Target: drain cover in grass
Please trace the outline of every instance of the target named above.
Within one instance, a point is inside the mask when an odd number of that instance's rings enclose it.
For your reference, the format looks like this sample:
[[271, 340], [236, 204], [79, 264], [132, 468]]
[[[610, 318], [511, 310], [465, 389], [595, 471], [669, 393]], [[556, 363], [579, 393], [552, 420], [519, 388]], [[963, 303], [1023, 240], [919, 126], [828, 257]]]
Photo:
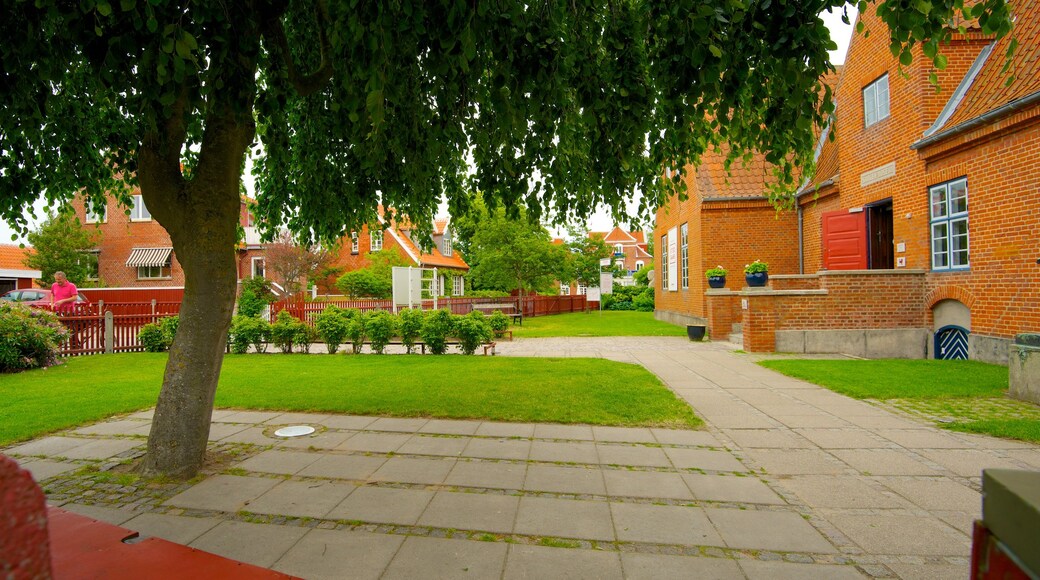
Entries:
[[274, 434], [280, 437], [297, 437], [311, 434], [315, 432], [315, 428], [308, 426], [301, 426], [291, 426], [278, 429]]

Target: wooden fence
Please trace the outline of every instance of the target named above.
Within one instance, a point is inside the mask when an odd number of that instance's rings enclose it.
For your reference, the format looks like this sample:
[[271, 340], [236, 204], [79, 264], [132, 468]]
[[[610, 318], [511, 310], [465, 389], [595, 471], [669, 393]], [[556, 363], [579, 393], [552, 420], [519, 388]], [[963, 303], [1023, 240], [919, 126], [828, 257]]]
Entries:
[[111, 309], [101, 313], [86, 313], [81, 310], [73, 313], [59, 316], [59, 320], [69, 330], [69, 336], [61, 347], [61, 354], [65, 356], [74, 356], [118, 352], [138, 352], [146, 350], [137, 337], [141, 328], [150, 323], [156, 322], [175, 313], [115, 314]]
[[[512, 304], [517, 311], [522, 311], [525, 317], [531, 317], [583, 311], [587, 308], [586, 296], [582, 295], [572, 296], [525, 296], [522, 301], [522, 310], [520, 298], [515, 296], [492, 298], [457, 297], [438, 299], [436, 308], [447, 309], [454, 314], [466, 314], [472, 311], [475, 304]], [[273, 324], [279, 311], [286, 310], [293, 316], [309, 324], [313, 324], [314, 318], [329, 305], [366, 311], [377, 310], [393, 311], [393, 301], [388, 299], [384, 300], [375, 299], [361, 300], [338, 299], [307, 301], [301, 297], [294, 297], [271, 304], [270, 319]], [[434, 306], [433, 300], [424, 300], [420, 307], [425, 310], [432, 310]]]

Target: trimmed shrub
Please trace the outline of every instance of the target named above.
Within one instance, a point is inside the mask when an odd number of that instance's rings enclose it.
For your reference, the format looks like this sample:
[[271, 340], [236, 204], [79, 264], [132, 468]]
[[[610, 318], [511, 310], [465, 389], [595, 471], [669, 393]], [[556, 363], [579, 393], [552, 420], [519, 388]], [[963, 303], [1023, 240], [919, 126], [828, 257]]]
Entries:
[[475, 311], [463, 316], [455, 316], [454, 321], [454, 334], [458, 337], [460, 349], [464, 355], [472, 355], [480, 345], [491, 341], [493, 337], [492, 327], [481, 312]]
[[0, 372], [12, 372], [55, 365], [59, 363], [60, 347], [68, 336], [68, 331], [53, 313], [5, 303], [0, 305]]
[[314, 342], [318, 339], [317, 331], [309, 325], [301, 321], [297, 326], [293, 338], [293, 344], [297, 347], [297, 351], [301, 353], [309, 354], [311, 345]]
[[147, 324], [141, 328], [138, 334], [138, 339], [147, 352], [165, 352], [171, 347], [174, 339], [179, 322], [179, 316], [171, 316], [160, 319], [158, 322]]
[[329, 353], [334, 355], [338, 350], [340, 345], [346, 341], [348, 332], [349, 322], [349, 318], [345, 315], [343, 310], [333, 305], [328, 305], [315, 319], [315, 329], [319, 338], [325, 343]]
[[507, 316], [499, 310], [495, 310], [488, 318], [488, 322], [492, 330], [497, 336], [509, 329], [509, 317]]
[[355, 354], [360, 354], [366, 337], [366, 331], [365, 327], [366, 319], [360, 312], [355, 309], [349, 309], [344, 312], [348, 320], [347, 333], [347, 337], [350, 341], [352, 346], [352, 352]]
[[166, 339], [168, 344], [167, 348], [172, 345], [179, 326], [179, 316], [169, 316], [159, 320], [159, 325]]
[[406, 348], [408, 354], [412, 354], [416, 340], [420, 337], [424, 320], [424, 312], [419, 309], [407, 309], [401, 311], [398, 317], [400, 322], [400, 334], [402, 343]]
[[652, 286], [644, 288], [644, 290], [633, 299], [633, 304], [636, 310], [646, 312], [650, 312], [654, 311], [655, 303], [655, 291]]
[[284, 353], [291, 353], [294, 344], [296, 343], [300, 325], [305, 325], [286, 310], [283, 310], [278, 313], [275, 324], [271, 325], [271, 342]]
[[421, 334], [424, 342], [432, 354], [445, 354], [447, 347], [446, 341], [453, 331], [453, 317], [449, 310], [444, 309], [440, 309], [431, 312], [426, 316], [422, 327]]
[[269, 323], [260, 318], [239, 315], [234, 317], [232, 321], [230, 342], [232, 353], [245, 354], [251, 344], [258, 353], [266, 352], [271, 330]]
[[261, 277], [252, 277], [242, 281], [242, 289], [239, 296], [238, 305], [238, 314], [243, 316], [260, 317], [265, 309], [274, 299], [274, 295], [269, 281]]
[[385, 311], [375, 311], [368, 313], [365, 323], [365, 332], [371, 345], [373, 352], [382, 355], [387, 345], [397, 333], [399, 324], [397, 319], [392, 313]]
[[466, 291], [466, 297], [481, 298], [498, 298], [510, 296], [508, 292], [493, 290], [479, 290], [475, 291]]

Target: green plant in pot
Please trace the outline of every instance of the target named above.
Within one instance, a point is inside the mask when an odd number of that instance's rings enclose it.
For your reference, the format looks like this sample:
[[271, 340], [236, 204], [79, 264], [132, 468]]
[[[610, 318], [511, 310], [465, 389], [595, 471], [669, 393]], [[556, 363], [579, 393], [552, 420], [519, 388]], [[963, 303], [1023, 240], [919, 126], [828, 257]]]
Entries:
[[713, 268], [709, 269], [705, 273], [710, 288], [724, 288], [726, 284], [726, 279], [727, 271], [723, 266], [719, 265]]
[[768, 264], [759, 260], [755, 260], [749, 264], [745, 265], [744, 274], [748, 287], [764, 287], [768, 281]]

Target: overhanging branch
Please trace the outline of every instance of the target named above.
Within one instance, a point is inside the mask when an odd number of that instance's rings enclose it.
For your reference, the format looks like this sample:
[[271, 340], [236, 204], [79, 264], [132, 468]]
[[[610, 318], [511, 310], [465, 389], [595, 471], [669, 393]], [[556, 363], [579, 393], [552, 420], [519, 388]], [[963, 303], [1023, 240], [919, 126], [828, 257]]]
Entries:
[[266, 19], [263, 25], [263, 38], [270, 44], [269, 49], [274, 59], [281, 62], [285, 67], [290, 81], [299, 95], [306, 97], [320, 90], [332, 77], [331, 45], [327, 32], [329, 21], [328, 9], [325, 0], [320, 0], [316, 3], [315, 10], [319, 37], [320, 55], [320, 63], [316, 70], [306, 75], [300, 74], [292, 57], [283, 25], [281, 19], [281, 14]]

